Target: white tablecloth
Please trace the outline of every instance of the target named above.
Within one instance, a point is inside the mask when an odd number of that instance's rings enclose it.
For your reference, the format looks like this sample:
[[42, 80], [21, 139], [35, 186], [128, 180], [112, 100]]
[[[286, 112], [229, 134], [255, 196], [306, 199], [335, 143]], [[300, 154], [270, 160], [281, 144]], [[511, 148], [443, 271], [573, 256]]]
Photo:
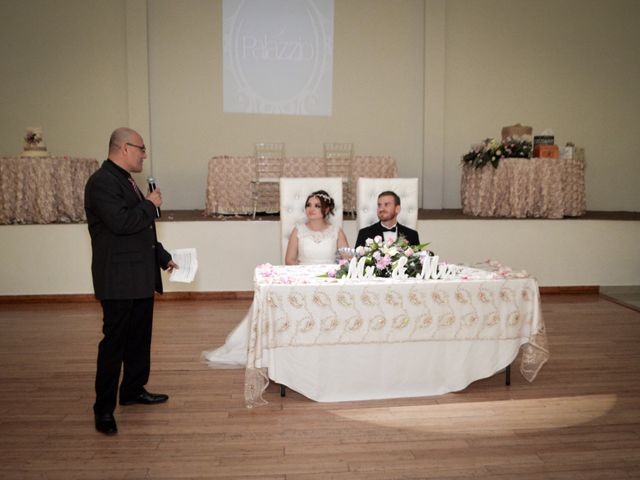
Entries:
[[318, 276], [335, 266], [265, 266], [256, 268], [254, 306], [251, 321], [245, 391], [247, 407], [263, 403], [262, 394], [270, 379], [287, 386], [314, 400], [327, 402], [435, 395], [463, 389], [473, 381], [490, 376], [511, 363], [524, 347], [520, 372], [531, 382], [548, 358], [544, 325], [540, 311], [538, 286], [534, 279], [504, 269], [495, 271], [465, 268], [452, 280], [338, 280]]

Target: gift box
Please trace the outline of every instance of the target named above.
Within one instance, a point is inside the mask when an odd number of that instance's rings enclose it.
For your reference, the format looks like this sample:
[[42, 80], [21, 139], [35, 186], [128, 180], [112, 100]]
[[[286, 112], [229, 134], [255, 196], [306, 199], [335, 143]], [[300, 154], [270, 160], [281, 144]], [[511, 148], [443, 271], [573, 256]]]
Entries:
[[538, 135], [534, 136], [534, 142], [533, 140], [534, 147], [537, 145], [553, 145], [554, 143], [554, 136], [552, 135]]
[[556, 145], [540, 144], [534, 145], [533, 156], [536, 158], [548, 158], [559, 159], [559, 147]]
[[503, 127], [501, 131], [502, 139], [504, 141], [508, 139], [525, 140], [531, 141], [532, 131], [532, 127], [528, 126], [524, 126], [518, 123], [518, 124]]

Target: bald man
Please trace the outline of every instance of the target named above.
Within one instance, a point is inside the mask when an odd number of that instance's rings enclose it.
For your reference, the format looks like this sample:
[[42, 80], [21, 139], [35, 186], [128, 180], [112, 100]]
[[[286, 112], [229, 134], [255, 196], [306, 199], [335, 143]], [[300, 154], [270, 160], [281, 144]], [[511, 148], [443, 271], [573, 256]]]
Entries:
[[[114, 414], [119, 389], [120, 405], [161, 403], [168, 399], [167, 395], [150, 393], [144, 388], [149, 378], [152, 323], [155, 291], [162, 293], [161, 268], [170, 271], [177, 267], [170, 255], [157, 240], [155, 224], [156, 210], [162, 203], [161, 192], [157, 189], [144, 196], [131, 176], [131, 172], [141, 172], [146, 153], [144, 141], [136, 131], [128, 128], [118, 128], [110, 137], [108, 158], [89, 179], [85, 188], [85, 208], [92, 247], [92, 274], [95, 296], [101, 303], [103, 311], [103, 337], [98, 346], [97, 370], [95, 382], [96, 398], [93, 409], [96, 429], [106, 435], [118, 433]], [[123, 377], [118, 389], [120, 373], [123, 367]]]

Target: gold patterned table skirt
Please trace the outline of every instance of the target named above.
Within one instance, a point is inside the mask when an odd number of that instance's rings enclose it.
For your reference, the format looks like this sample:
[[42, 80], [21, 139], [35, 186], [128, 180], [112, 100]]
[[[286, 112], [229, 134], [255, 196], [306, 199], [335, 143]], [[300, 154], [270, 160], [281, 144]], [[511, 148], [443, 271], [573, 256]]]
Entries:
[[459, 267], [455, 278], [445, 280], [395, 279], [336, 280], [321, 274], [336, 266], [257, 266], [255, 273], [255, 294], [250, 316], [247, 366], [245, 374], [245, 402], [250, 408], [264, 403], [262, 393], [271, 379], [317, 401], [344, 401], [436, 395], [463, 389], [472, 382], [492, 375], [510, 364], [521, 351], [520, 373], [531, 383], [549, 357], [545, 327], [540, 308], [538, 284], [524, 272], [513, 272], [505, 267], [487, 264], [482, 268]]
[[0, 157], [0, 164], [0, 224], [37, 224], [60, 223], [77, 223], [86, 221], [84, 206], [84, 187], [89, 177], [99, 166], [96, 159], [60, 157]]
[[565, 216], [582, 216], [586, 211], [585, 184], [585, 161], [577, 159], [572, 160], [539, 158], [526, 159], [520, 158], [509, 158], [501, 160], [497, 169], [489, 165], [479, 168], [464, 164], [462, 173], [461, 192], [463, 214], [487, 217], [507, 217], [524, 218], [528, 217], [547, 218], [561, 218]]
[[[255, 172], [255, 157], [216, 156], [209, 161], [205, 211], [205, 215], [224, 214], [251, 214], [253, 210], [253, 203], [251, 191], [251, 185]], [[397, 167], [394, 159], [387, 156], [355, 156], [352, 160], [348, 191], [343, 192], [343, 203], [346, 211], [355, 211], [355, 205], [357, 178], [366, 177], [388, 178], [397, 177]], [[283, 177], [322, 177], [327, 176], [324, 157], [307, 157], [303, 158], [285, 158], [283, 168]], [[272, 201], [258, 203], [257, 212], [277, 213], [280, 206]], [[273, 188], [278, 188], [275, 184]], [[273, 198], [278, 197], [269, 195]]]

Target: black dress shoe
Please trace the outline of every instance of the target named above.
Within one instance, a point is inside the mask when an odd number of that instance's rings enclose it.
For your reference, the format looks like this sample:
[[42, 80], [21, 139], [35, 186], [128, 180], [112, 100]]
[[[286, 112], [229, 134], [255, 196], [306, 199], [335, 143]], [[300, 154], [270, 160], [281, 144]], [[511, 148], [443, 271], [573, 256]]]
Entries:
[[144, 388], [141, 393], [137, 396], [132, 398], [121, 398], [119, 402], [121, 406], [122, 405], [143, 404], [154, 404], [166, 402], [168, 400], [169, 396], [165, 394], [156, 394], [147, 392]]
[[107, 435], [117, 434], [117, 425], [113, 414], [109, 413], [105, 413], [103, 414], [95, 414], [95, 426], [96, 430]]

